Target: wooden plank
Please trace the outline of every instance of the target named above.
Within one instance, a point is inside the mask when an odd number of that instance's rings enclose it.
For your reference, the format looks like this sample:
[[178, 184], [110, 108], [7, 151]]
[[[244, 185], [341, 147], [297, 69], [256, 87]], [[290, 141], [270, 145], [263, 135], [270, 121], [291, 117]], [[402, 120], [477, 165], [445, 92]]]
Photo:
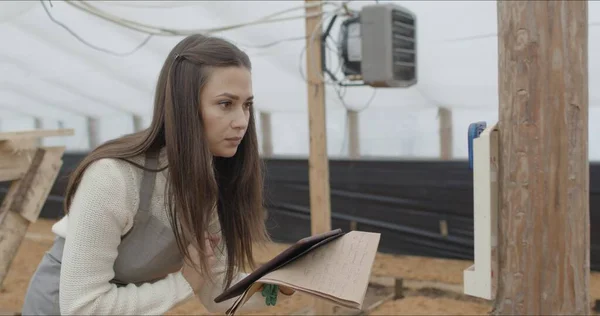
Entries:
[[[29, 186], [31, 185], [33, 178], [32, 177], [39, 168], [45, 152], [44, 150], [37, 150], [27, 164], [27, 169], [23, 173], [23, 177], [20, 177], [21, 180], [13, 181], [10, 188], [0, 206], [0, 223], [1, 223], [9, 211], [15, 211], [15, 205], [20, 206]], [[15, 212], [19, 213], [20, 209]]]
[[20, 214], [32, 223], [37, 221], [39, 215], [52, 187], [55, 182], [63, 163], [62, 156], [66, 147], [59, 146], [55, 147], [49, 147], [45, 148], [47, 152], [46, 157], [42, 162], [39, 171], [33, 178], [32, 184], [27, 193], [28, 194], [27, 198], [21, 205]]
[[[305, 0], [306, 8], [305, 30], [306, 38], [306, 49], [307, 92], [310, 142], [309, 151], [309, 186], [311, 221], [311, 234], [318, 234], [331, 230], [330, 189], [326, 129], [325, 90], [323, 79], [323, 71], [321, 63], [321, 34], [322, 4], [313, 0]], [[315, 299], [315, 311], [320, 315], [332, 315], [332, 304], [320, 299]]]
[[43, 149], [45, 153], [39, 165], [34, 162], [30, 171], [34, 176], [27, 175], [22, 179], [13, 181], [6, 196], [0, 207], [0, 214], [3, 214], [3, 218], [0, 222], [0, 285], [1, 285], [7, 273], [31, 222], [35, 221], [44, 202], [47, 198], [50, 188], [55, 180], [62, 163], [61, 158], [64, 151], [64, 147], [51, 147]]
[[4, 168], [4, 166], [3, 166], [1, 167], [0, 168], [0, 182], [10, 181], [22, 178], [26, 171], [26, 166], [17, 166], [8, 168]]
[[24, 204], [28, 197], [28, 192], [34, 184], [33, 181], [41, 166], [45, 153], [45, 149], [37, 149], [27, 171], [24, 175], [23, 178], [16, 182], [17, 186], [13, 194], [5, 196], [6, 203], [2, 203], [0, 207], [0, 224], [2, 221], [8, 212], [20, 213]]
[[29, 166], [36, 150], [34, 140], [24, 141], [19, 142], [11, 141], [0, 141], [0, 181], [10, 181], [22, 178]]
[[494, 314], [543, 315], [559, 314], [568, 315], [590, 315], [590, 256], [588, 129], [588, 1], [499, 1], [497, 9], [498, 22], [499, 80], [500, 183], [499, 250], [500, 270], [498, 294], [494, 307]]
[[0, 140], [18, 140], [25, 139], [38, 138], [58, 136], [70, 136], [74, 135], [74, 129], [66, 129], [44, 130], [39, 130], [17, 131], [0, 133]]

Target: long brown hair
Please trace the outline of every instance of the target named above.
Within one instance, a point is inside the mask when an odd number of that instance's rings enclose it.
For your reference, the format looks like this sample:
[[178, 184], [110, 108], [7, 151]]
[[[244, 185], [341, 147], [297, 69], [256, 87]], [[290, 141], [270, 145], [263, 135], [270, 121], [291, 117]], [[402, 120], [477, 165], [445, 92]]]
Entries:
[[[156, 87], [153, 120], [147, 129], [106, 142], [89, 153], [70, 176], [65, 195], [65, 213], [67, 214], [78, 185], [85, 170], [91, 163], [103, 158], [127, 159], [166, 147], [168, 163], [168, 173], [166, 205], [178, 246], [185, 258], [191, 259], [186, 247], [191, 243], [196, 244], [201, 255], [206, 251], [204, 238], [215, 207], [218, 213], [227, 256], [227, 269], [224, 286], [229, 286], [234, 275], [242, 268], [255, 266], [252, 253], [253, 244], [269, 240], [264, 223], [262, 162], [259, 157], [254, 115], [251, 110], [247, 131], [235, 155], [230, 158], [216, 158], [210, 153], [203, 131], [203, 123], [200, 110], [200, 93], [210, 75], [210, 70], [219, 67], [239, 66], [251, 70], [251, 63], [248, 56], [234, 45], [222, 39], [200, 35], [190, 35], [177, 44], [169, 54], [161, 70]], [[210, 279], [208, 263], [202, 258], [199, 269]]]

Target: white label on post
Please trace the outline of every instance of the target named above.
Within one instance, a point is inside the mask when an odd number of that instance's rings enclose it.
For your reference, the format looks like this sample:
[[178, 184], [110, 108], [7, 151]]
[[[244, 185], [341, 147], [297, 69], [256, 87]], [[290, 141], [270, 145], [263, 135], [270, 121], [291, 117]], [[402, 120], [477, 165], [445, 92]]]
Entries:
[[495, 299], [498, 274], [497, 251], [497, 238], [498, 188], [497, 176], [498, 168], [498, 133], [495, 125], [484, 130], [479, 137], [473, 140], [473, 187], [474, 209], [474, 258], [475, 264], [464, 271], [464, 294], [491, 300]]

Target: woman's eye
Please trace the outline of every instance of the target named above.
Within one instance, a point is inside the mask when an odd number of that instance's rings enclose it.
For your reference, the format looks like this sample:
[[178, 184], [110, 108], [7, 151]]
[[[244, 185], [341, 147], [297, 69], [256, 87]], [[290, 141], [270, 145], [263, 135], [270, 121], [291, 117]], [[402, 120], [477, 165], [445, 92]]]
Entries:
[[231, 102], [229, 101], [221, 101], [223, 102], [219, 102], [219, 105], [226, 107], [230, 106], [231, 104]]
[[253, 102], [247, 102], [245, 105], [246, 108], [251, 108], [253, 106]]

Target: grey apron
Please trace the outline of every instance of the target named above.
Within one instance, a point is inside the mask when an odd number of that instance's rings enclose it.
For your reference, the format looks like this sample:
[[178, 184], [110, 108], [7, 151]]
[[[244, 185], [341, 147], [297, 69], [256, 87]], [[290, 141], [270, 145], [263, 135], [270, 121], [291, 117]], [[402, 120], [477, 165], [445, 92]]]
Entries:
[[[171, 227], [164, 224], [150, 213], [150, 207], [154, 189], [157, 172], [144, 171], [141, 183], [139, 207], [134, 219], [134, 224], [128, 233], [123, 237], [118, 249], [118, 255], [114, 264], [115, 278], [110, 282], [120, 286], [131, 283], [138, 284], [155, 281], [164, 278], [169, 274], [180, 270], [183, 264], [183, 258], [177, 246], [174, 234]], [[31, 279], [25, 298], [22, 310], [22, 315], [60, 315], [59, 298], [59, 285], [62, 255], [65, 239], [58, 237], [51, 248], [45, 255]], [[145, 160], [145, 166], [150, 169], [156, 169], [159, 160], [156, 153], [147, 153]]]

